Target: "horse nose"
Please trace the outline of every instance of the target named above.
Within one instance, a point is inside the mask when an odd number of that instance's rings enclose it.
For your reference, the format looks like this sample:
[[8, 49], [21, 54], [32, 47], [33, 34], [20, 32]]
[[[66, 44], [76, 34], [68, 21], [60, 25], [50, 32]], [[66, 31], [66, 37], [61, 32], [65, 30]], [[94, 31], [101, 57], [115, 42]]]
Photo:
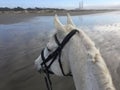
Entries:
[[36, 61], [34, 63], [34, 67], [37, 71], [41, 71], [41, 67], [39, 63]]

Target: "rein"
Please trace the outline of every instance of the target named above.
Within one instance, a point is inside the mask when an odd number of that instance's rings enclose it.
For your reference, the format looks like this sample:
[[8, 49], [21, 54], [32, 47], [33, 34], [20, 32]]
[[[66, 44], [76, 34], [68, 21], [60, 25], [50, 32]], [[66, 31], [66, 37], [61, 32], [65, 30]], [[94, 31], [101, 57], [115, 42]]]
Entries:
[[[71, 73], [65, 74], [62, 66], [61, 60], [61, 56], [62, 50], [70, 39], [72, 38], [72, 35], [73, 37], [76, 33], [77, 31], [79, 34], [79, 31], [75, 29], [73, 30], [69, 33], [67, 35], [63, 40], [61, 43], [59, 41], [56, 34], [55, 33], [54, 39], [55, 37], [55, 42], [56, 42], [58, 46], [55, 51], [50, 54], [46, 59], [44, 56], [44, 48], [41, 53], [41, 57], [43, 62], [41, 64], [42, 71], [43, 71], [45, 75], [45, 79], [46, 85], [48, 90], [52, 90], [52, 83], [50, 78], [50, 74], [55, 74], [53, 72], [49, 70], [52, 64], [56, 59], [57, 57], [58, 59], [59, 65], [62, 73], [64, 77], [65, 76], [72, 76]], [[48, 62], [50, 62], [48, 66], [46, 63]], [[48, 51], [49, 51], [49, 50], [47, 47]]]

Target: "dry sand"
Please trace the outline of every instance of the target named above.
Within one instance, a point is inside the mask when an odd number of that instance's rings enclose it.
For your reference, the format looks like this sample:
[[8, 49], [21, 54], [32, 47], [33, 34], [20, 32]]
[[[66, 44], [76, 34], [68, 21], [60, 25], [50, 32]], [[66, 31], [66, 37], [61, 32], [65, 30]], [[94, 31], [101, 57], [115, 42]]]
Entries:
[[[2, 38], [6, 37], [0, 32], [0, 90], [46, 90], [45, 81], [44, 83], [43, 75], [41, 75], [37, 72], [35, 71], [34, 66], [34, 61], [38, 56], [40, 54], [41, 50], [45, 45], [47, 43], [48, 39], [47, 37], [40, 36], [36, 31], [36, 33], [32, 31], [28, 33], [27, 31], [24, 31], [24, 33], [20, 31], [14, 31], [14, 29], [11, 33], [11, 31], [5, 31], [9, 34], [8, 35], [5, 39]], [[117, 25], [109, 25], [112, 26], [110, 27], [108, 25], [104, 26], [98, 26], [94, 27], [95, 30], [91, 31], [90, 31], [86, 29], [86, 33], [95, 41], [97, 47], [100, 48], [101, 53], [107, 64], [112, 75], [115, 86], [118, 89], [116, 90], [120, 90], [120, 30], [118, 29], [119, 27], [120, 24]], [[52, 76], [53, 84], [53, 90], [75, 90], [74, 84], [72, 78], [70, 77], [62, 77]], [[116, 26], [118, 27], [115, 31], [111, 30], [112, 29], [110, 28], [115, 26]], [[0, 19], [0, 21], [2, 24], [5, 18], [4, 17], [2, 22]], [[96, 27], [100, 27], [98, 29], [97, 31], [96, 28]], [[12, 20], [15, 17], [11, 17]], [[31, 37], [27, 37], [30, 35], [31, 33]], [[23, 18], [24, 19], [25, 18], [21, 16], [21, 18]], [[101, 30], [102, 27], [102, 32]]]
[[62, 11], [52, 12], [48, 12], [36, 13], [38, 12], [32, 13], [10, 13], [12, 12], [2, 13], [0, 15], [0, 24], [9, 24], [21, 22], [25, 21], [37, 16], [54, 16], [55, 14], [62, 15], [66, 15], [66, 13], [70, 13], [72, 15], [81, 15], [92, 14], [97, 13], [110, 12], [114, 10], [83, 10], [81, 11]]

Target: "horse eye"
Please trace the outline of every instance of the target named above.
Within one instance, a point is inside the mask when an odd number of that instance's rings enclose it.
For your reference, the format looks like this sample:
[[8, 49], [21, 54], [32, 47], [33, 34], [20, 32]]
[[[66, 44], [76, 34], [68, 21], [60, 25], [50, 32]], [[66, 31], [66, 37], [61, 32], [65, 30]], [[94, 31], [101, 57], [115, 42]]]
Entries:
[[52, 50], [47, 47], [47, 49], [50, 53]]

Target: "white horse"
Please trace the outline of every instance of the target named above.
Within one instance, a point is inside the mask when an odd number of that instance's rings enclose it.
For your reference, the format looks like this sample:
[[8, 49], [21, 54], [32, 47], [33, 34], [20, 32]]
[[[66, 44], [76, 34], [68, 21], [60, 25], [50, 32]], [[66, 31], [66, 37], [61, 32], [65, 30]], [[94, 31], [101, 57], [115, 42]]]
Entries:
[[[76, 28], [76, 27], [73, 23], [69, 14], [68, 13], [67, 20], [67, 25], [65, 25], [61, 24], [56, 14], [55, 17], [54, 22], [56, 29], [57, 29], [55, 33], [60, 42], [63, 40], [66, 35], [74, 29], [80, 30], [79, 31], [79, 33], [77, 33], [74, 35], [63, 49], [62, 51], [61, 60], [62, 66], [64, 70], [64, 73], [67, 74], [70, 72], [72, 73], [74, 82], [75, 84], [76, 90], [115, 90], [115, 88], [113, 84], [111, 76], [105, 62], [104, 61], [101, 55], [99, 50], [95, 47], [95, 43], [80, 29]], [[49, 54], [53, 52], [58, 46], [56, 43], [54, 38], [54, 34], [50, 39], [47, 45], [47, 48], [45, 48], [44, 53], [44, 57], [47, 58]], [[56, 59], [51, 66], [50, 69], [55, 74], [61, 76], [63, 76], [61, 69], [59, 65], [58, 58], [56, 58]], [[41, 54], [35, 61], [35, 65], [37, 68], [37, 70], [40, 70], [42, 61]], [[50, 49], [50, 51], [47, 50]], [[46, 63], [49, 64], [49, 62]]]

